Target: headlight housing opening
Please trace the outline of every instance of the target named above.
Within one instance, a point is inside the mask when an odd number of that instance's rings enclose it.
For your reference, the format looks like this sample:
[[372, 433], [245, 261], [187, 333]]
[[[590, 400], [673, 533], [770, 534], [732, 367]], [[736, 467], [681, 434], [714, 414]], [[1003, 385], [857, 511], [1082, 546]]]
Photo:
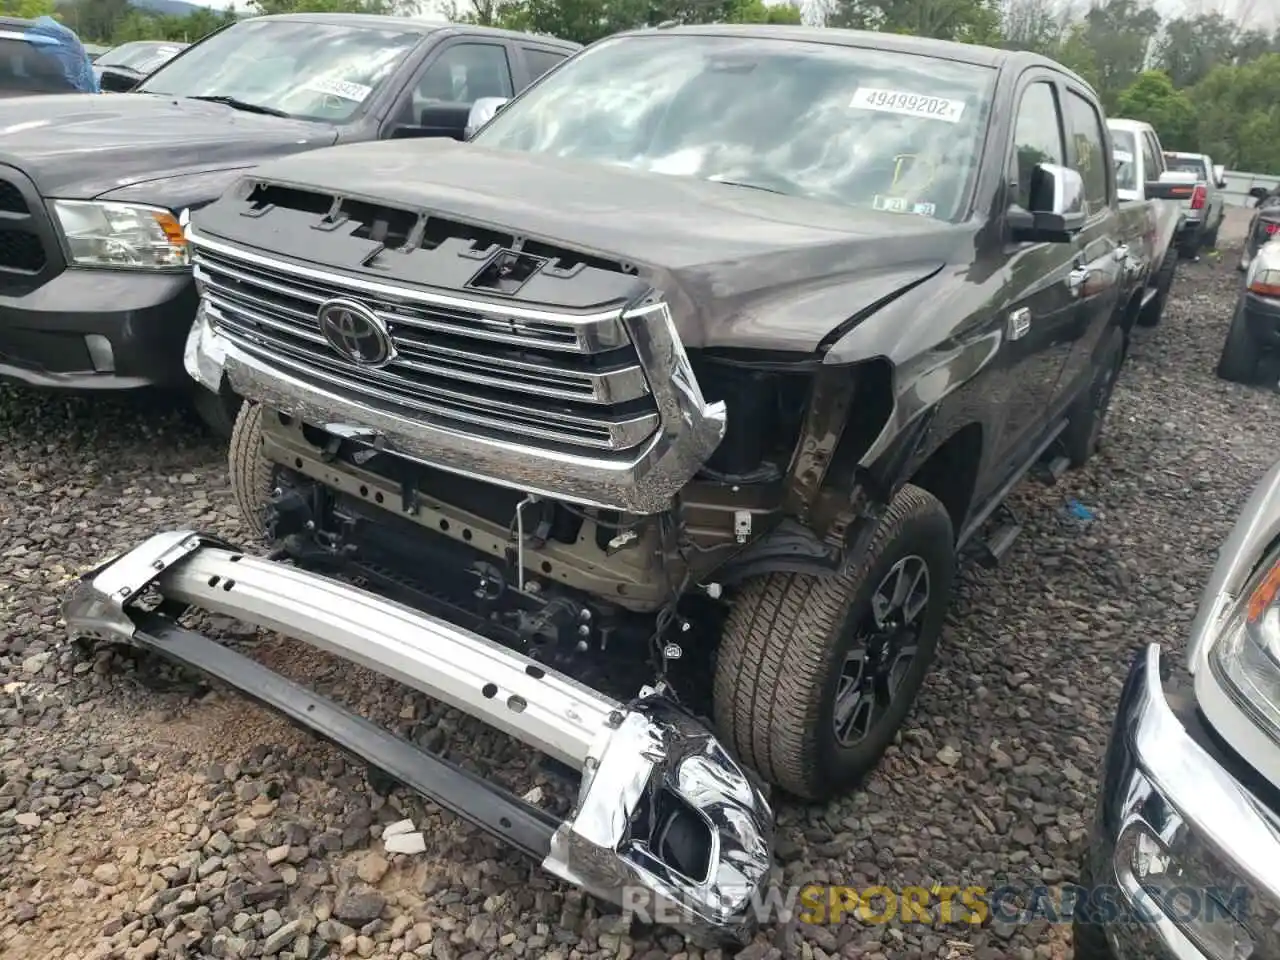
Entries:
[[1217, 639], [1209, 654], [1210, 667], [1234, 701], [1273, 739], [1280, 742], [1280, 549], [1273, 548], [1242, 590], [1220, 623]]
[[1253, 293], [1268, 297], [1280, 297], [1280, 241], [1272, 240], [1262, 246], [1249, 264], [1246, 274], [1246, 286]]
[[136, 269], [168, 269], [185, 268], [189, 262], [189, 251], [182, 227], [172, 212], [162, 208], [117, 202], [64, 200], [51, 200], [51, 207], [65, 239], [71, 261], [74, 265]]

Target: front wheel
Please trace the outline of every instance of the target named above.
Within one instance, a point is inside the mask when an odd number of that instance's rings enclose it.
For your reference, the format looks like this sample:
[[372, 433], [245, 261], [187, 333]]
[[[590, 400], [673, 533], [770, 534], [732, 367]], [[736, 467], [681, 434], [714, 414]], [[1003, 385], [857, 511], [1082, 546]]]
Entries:
[[240, 408], [231, 433], [228, 458], [229, 473], [234, 496], [241, 515], [241, 519], [247, 530], [260, 539], [266, 539], [266, 512], [274, 486], [275, 467], [263, 456], [262, 407], [258, 404], [245, 401]]
[[947, 511], [931, 493], [906, 484], [880, 520], [866, 554], [855, 569], [838, 575], [775, 573], [749, 580], [734, 600], [716, 655], [714, 710], [717, 725], [738, 756], [770, 782], [798, 797], [820, 801], [853, 788], [873, 769], [903, 723], [934, 657], [950, 596], [955, 566], [953, 527]]
[[1248, 329], [1244, 297], [1242, 296], [1231, 321], [1216, 371], [1219, 378], [1236, 383], [1251, 384], [1255, 381], [1259, 362], [1258, 350]]

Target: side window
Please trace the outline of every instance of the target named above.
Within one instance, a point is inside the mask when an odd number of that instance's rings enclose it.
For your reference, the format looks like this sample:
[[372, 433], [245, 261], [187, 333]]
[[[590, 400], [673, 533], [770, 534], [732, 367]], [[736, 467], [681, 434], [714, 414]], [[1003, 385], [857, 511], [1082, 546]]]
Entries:
[[1067, 91], [1066, 116], [1074, 147], [1074, 164], [1084, 181], [1085, 197], [1091, 215], [1105, 208], [1108, 203], [1108, 172], [1106, 168], [1104, 144], [1104, 133], [1100, 116], [1091, 102], [1075, 92]]
[[1157, 179], [1163, 167], [1163, 153], [1156, 150], [1151, 137], [1145, 131], [1141, 136], [1143, 155], [1143, 164], [1144, 174], [1149, 182]]
[[1013, 175], [1016, 185], [1014, 201], [1024, 209], [1030, 209], [1031, 173], [1036, 165], [1042, 163], [1065, 164], [1065, 155], [1057, 97], [1053, 86], [1047, 82], [1035, 82], [1028, 86], [1022, 96], [1015, 123], [1014, 134], [1015, 169]]
[[1144, 131], [1143, 135], [1144, 149], [1149, 152], [1151, 158], [1145, 166], [1145, 172], [1148, 180], [1154, 181], [1159, 179], [1160, 174], [1167, 170], [1164, 154], [1156, 138], [1148, 131]]
[[415, 116], [426, 106], [443, 103], [452, 104], [469, 104], [482, 97], [511, 97], [513, 93], [512, 77], [505, 47], [499, 44], [483, 43], [461, 43], [446, 48], [433, 60], [419, 80], [413, 92], [413, 108]]
[[537, 79], [567, 58], [567, 53], [545, 49], [537, 49], [523, 46], [522, 51], [529, 70], [530, 82]]

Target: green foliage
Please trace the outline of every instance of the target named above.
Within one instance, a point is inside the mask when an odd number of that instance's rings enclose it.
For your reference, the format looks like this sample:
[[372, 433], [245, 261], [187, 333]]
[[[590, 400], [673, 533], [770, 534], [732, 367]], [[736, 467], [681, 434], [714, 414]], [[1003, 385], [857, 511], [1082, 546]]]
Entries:
[[0, 15], [20, 18], [31, 19], [54, 14], [54, 5], [52, 0], [0, 0]]
[[1125, 117], [1149, 122], [1158, 132], [1165, 149], [1196, 152], [1199, 142], [1198, 120], [1195, 108], [1188, 96], [1176, 88], [1168, 75], [1161, 71], [1145, 71], [1118, 97], [1118, 112]]
[[1268, 53], [1255, 60], [1243, 64], [1218, 66], [1191, 90], [1191, 99], [1198, 111], [1200, 145], [1219, 162], [1233, 168], [1262, 173], [1280, 172], [1280, 83], [1280, 53]]

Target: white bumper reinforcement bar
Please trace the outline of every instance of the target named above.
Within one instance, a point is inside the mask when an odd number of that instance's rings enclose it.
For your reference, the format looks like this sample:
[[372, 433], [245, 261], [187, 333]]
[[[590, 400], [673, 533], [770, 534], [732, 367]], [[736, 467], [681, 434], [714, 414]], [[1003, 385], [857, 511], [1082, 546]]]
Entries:
[[[700, 940], [743, 942], [753, 934], [755, 905], [772, 861], [773, 815], [766, 799], [705, 727], [669, 700], [648, 690], [626, 706], [479, 635], [336, 580], [249, 555], [211, 537], [182, 531], [158, 534], [86, 575], [76, 585], [63, 610], [71, 640], [102, 640], [144, 647], [232, 686], [365, 760], [409, 787], [541, 860], [546, 870], [605, 900], [671, 920]], [[284, 634], [382, 673], [492, 725], [583, 773], [577, 805], [564, 821], [423, 750], [219, 643], [180, 627], [165, 610], [198, 607]], [[137, 603], [155, 591], [167, 602], [161, 609]]]

